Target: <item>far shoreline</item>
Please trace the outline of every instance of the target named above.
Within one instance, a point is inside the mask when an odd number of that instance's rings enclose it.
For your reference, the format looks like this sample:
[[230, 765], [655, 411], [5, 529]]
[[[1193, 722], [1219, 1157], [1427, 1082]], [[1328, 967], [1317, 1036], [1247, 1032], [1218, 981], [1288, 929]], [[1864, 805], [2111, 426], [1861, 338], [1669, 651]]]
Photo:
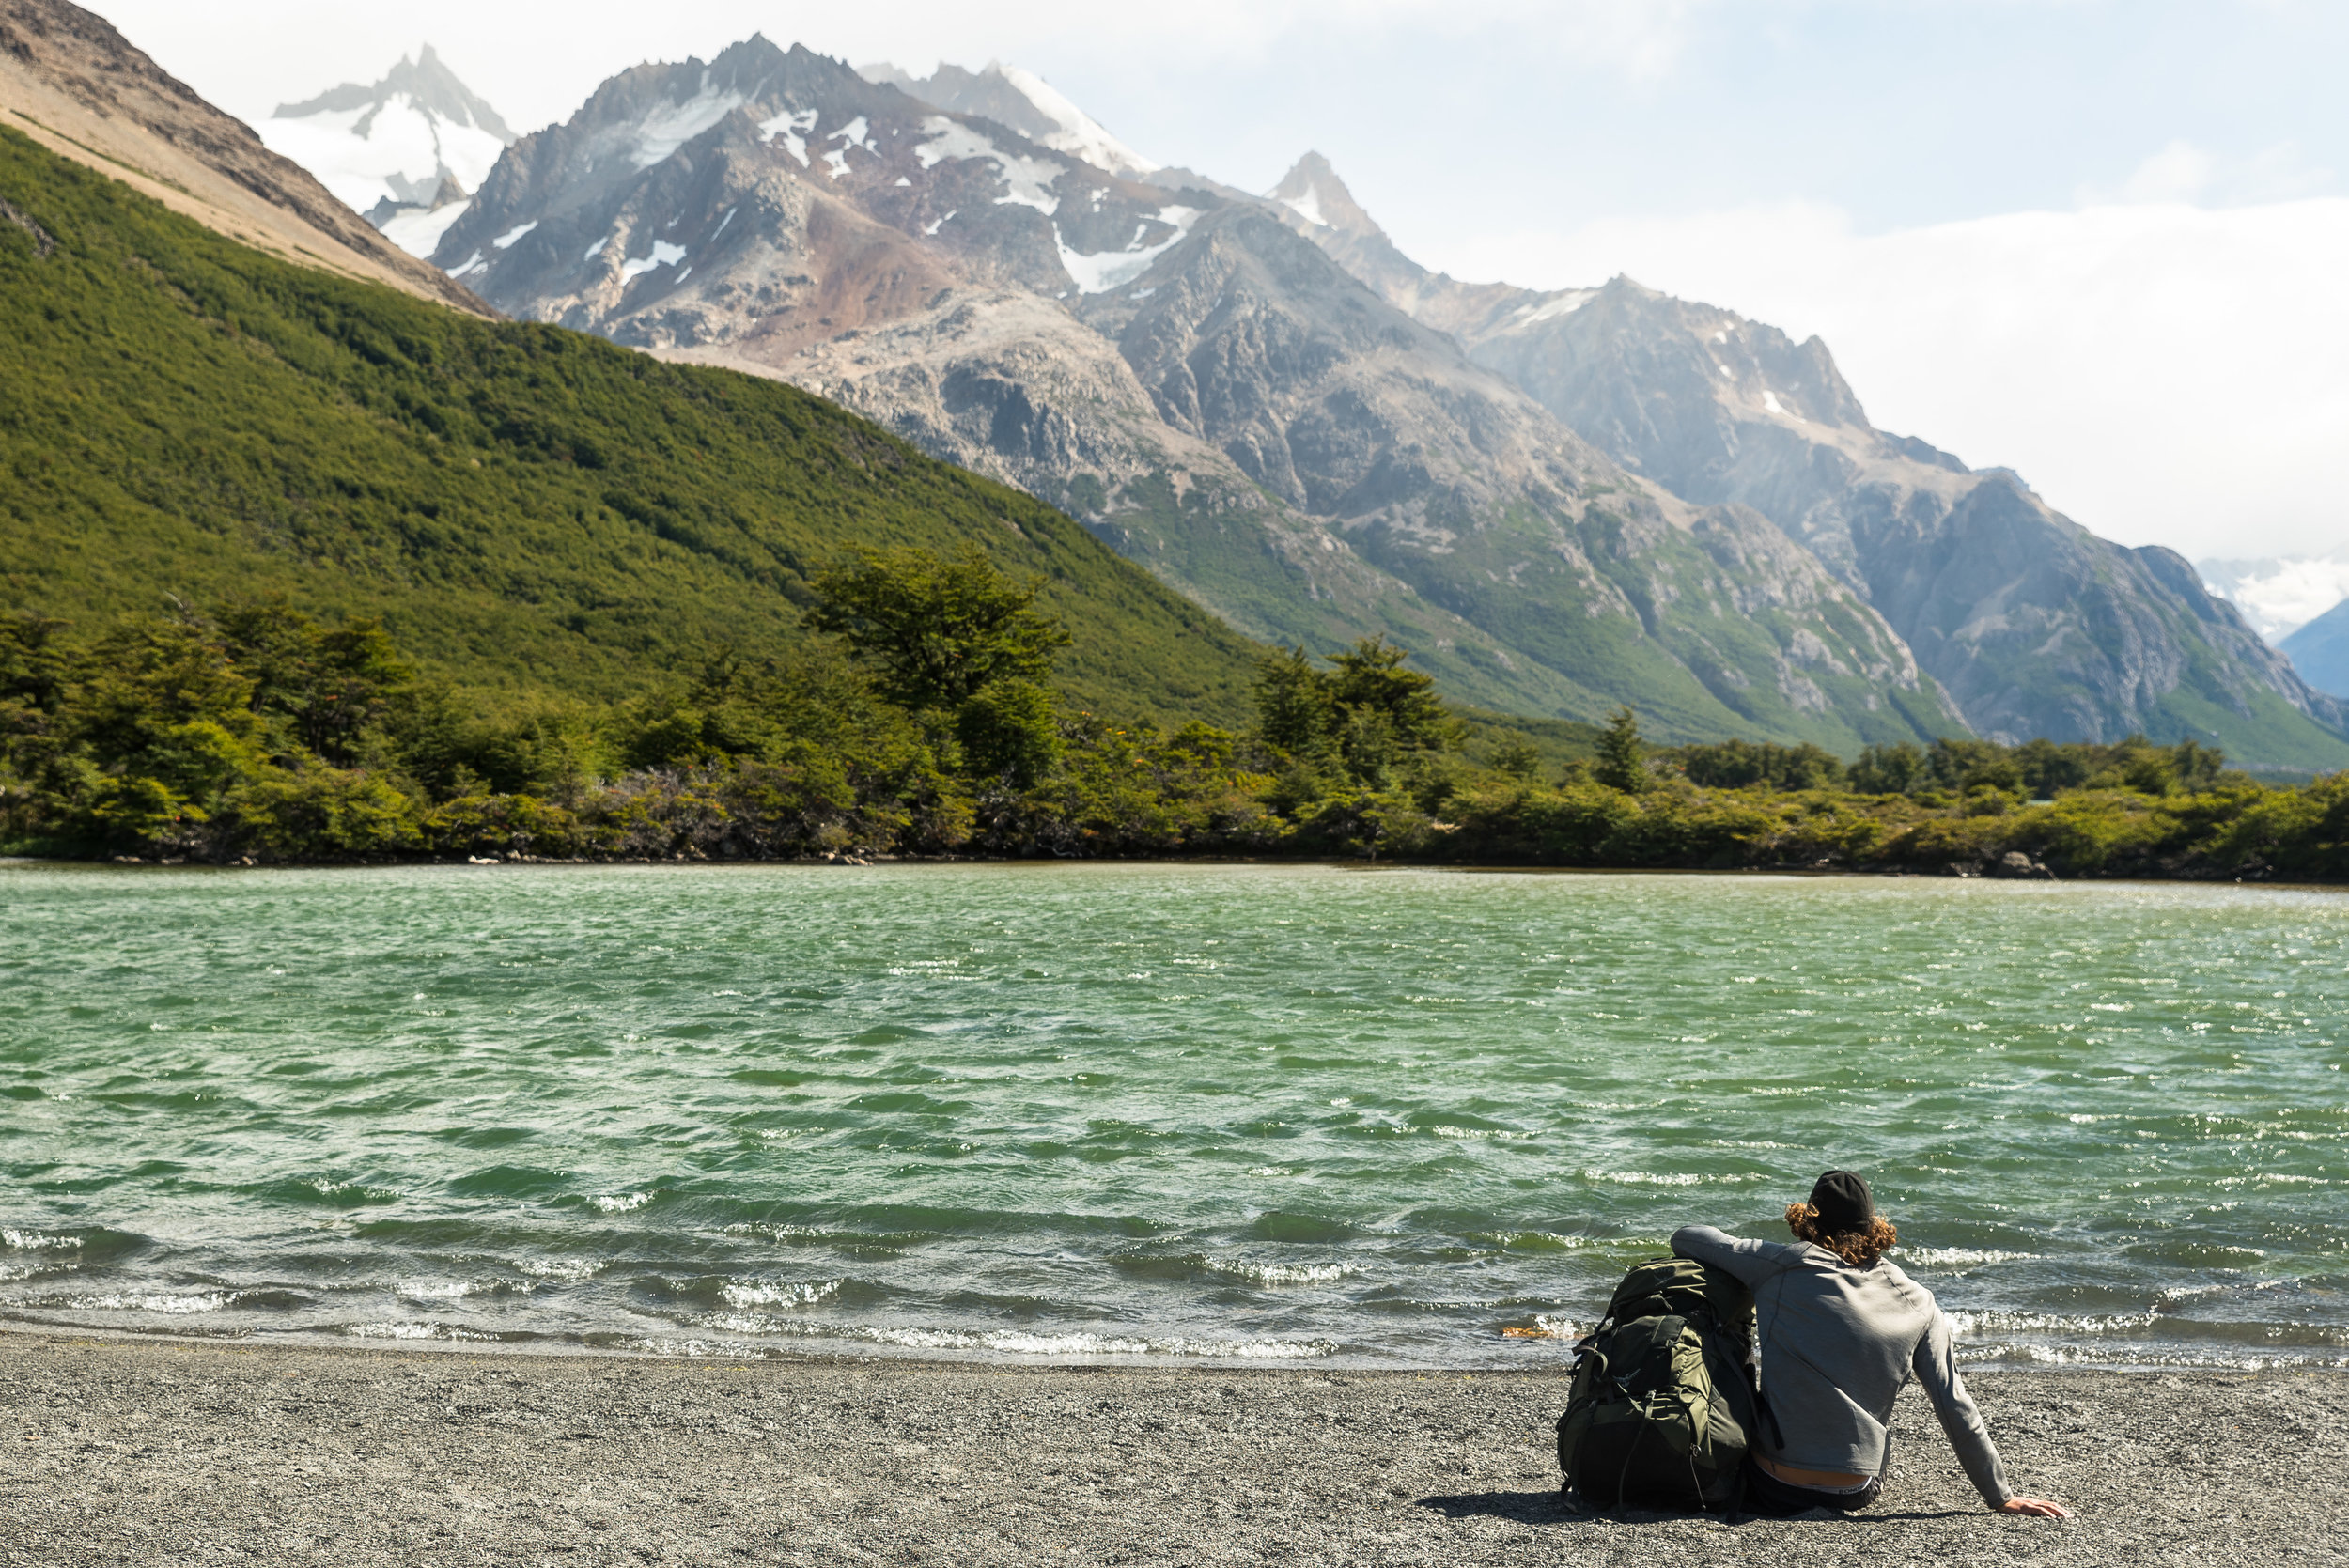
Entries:
[[19, 868], [161, 873], [270, 873], [433, 869], [483, 871], [642, 868], [678, 871], [813, 869], [849, 871], [890, 868], [1247, 867], [1269, 870], [1315, 868], [1357, 873], [1444, 873], [1488, 876], [1893, 881], [2010, 884], [2019, 886], [2262, 888], [2295, 892], [2349, 892], [2349, 882], [2296, 879], [2279, 877], [2024, 876], [1878, 867], [1734, 866], [1566, 866], [1492, 862], [1214, 856], [1077, 857], [882, 856], [866, 859], [699, 859], [687, 857], [584, 859], [519, 856], [495, 861], [426, 857], [226, 863], [123, 857], [81, 859], [53, 856], [0, 855], [0, 870]]

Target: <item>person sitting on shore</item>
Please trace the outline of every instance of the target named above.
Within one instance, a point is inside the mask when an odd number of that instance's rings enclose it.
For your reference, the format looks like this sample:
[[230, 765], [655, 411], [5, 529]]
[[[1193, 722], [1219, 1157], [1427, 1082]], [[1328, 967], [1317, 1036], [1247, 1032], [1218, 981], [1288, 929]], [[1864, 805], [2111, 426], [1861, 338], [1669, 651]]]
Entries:
[[1844, 1513], [1865, 1507], [1881, 1494], [1890, 1463], [1889, 1422], [1897, 1392], [1913, 1376], [1922, 1385], [1968, 1476], [1991, 1509], [2016, 1514], [2069, 1518], [2070, 1511], [2052, 1501], [2015, 1494], [1979, 1411], [1963, 1385], [1954, 1361], [1952, 1326], [1931, 1293], [1881, 1256], [1897, 1240], [1894, 1227], [1876, 1213], [1867, 1184], [1855, 1172], [1835, 1171], [1819, 1177], [1808, 1203], [1790, 1204], [1785, 1214], [1796, 1243], [1735, 1239], [1710, 1226], [1684, 1226], [1671, 1238], [1673, 1253], [1720, 1268], [1744, 1282], [1754, 1296], [1764, 1409], [1749, 1452], [1747, 1496], [1753, 1512], [1783, 1517], [1819, 1507]]

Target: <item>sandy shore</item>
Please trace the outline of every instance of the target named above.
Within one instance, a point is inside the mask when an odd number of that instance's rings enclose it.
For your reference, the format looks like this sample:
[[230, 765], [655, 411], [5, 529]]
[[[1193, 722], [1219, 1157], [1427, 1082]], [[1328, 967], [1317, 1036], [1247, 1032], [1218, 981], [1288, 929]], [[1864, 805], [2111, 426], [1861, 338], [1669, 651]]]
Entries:
[[598, 1563], [2325, 1563], [2349, 1560], [2349, 1374], [1981, 1374], [1973, 1381], [2017, 1482], [2080, 1509], [2073, 1524], [1990, 1516], [1966, 1486], [1920, 1395], [1903, 1398], [1893, 1487], [1878, 1508], [1850, 1520], [1752, 1521], [1578, 1515], [1558, 1498], [1550, 1427], [1563, 1392], [1554, 1375], [1045, 1369], [881, 1362], [700, 1362], [198, 1344], [0, 1332], [0, 1561], [43, 1565]]

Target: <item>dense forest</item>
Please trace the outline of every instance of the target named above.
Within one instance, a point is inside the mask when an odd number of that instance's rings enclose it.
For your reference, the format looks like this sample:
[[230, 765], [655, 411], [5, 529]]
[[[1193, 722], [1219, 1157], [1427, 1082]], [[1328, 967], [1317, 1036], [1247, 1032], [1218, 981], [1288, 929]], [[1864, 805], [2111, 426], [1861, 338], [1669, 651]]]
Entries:
[[721, 647], [691, 676], [618, 703], [508, 700], [422, 675], [375, 620], [320, 620], [276, 598], [123, 618], [89, 632], [23, 613], [0, 619], [0, 851], [218, 864], [403, 858], [701, 860], [893, 856], [1299, 856], [1554, 866], [1843, 869], [2039, 876], [2349, 878], [2349, 774], [2278, 789], [2227, 769], [2219, 753], [2194, 744], [2000, 745], [1968, 739], [1870, 750], [1849, 766], [1820, 750], [1742, 743], [1654, 749], [1626, 710], [1603, 733], [1560, 739], [1451, 710], [1398, 648], [1373, 639], [1321, 660], [1289, 648], [1258, 660], [1252, 722], [1239, 730], [1097, 712], [1079, 706], [1054, 679], [1071, 632], [1039, 605], [1041, 581], [1010, 578], [977, 551], [864, 551], [810, 577], [809, 637], [780, 654]]

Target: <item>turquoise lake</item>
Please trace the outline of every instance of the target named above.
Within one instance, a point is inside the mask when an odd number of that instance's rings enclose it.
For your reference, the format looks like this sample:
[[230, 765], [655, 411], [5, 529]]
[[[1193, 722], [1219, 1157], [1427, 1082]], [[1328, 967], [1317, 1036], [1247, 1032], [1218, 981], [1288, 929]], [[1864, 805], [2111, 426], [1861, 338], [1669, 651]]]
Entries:
[[0, 1318], [178, 1334], [700, 1352], [1194, 1359], [1529, 1367], [1563, 1364], [1566, 1341], [1503, 1338], [1503, 1327], [1588, 1325], [1619, 1273], [1690, 1219], [1782, 1237], [1781, 1208], [1828, 1165], [1863, 1170], [1904, 1237], [1896, 1258], [1956, 1315], [1969, 1358], [2041, 1364], [2349, 1364], [2349, 895], [2326, 890], [1174, 865], [479, 868], [220, 872], [0, 864]]

